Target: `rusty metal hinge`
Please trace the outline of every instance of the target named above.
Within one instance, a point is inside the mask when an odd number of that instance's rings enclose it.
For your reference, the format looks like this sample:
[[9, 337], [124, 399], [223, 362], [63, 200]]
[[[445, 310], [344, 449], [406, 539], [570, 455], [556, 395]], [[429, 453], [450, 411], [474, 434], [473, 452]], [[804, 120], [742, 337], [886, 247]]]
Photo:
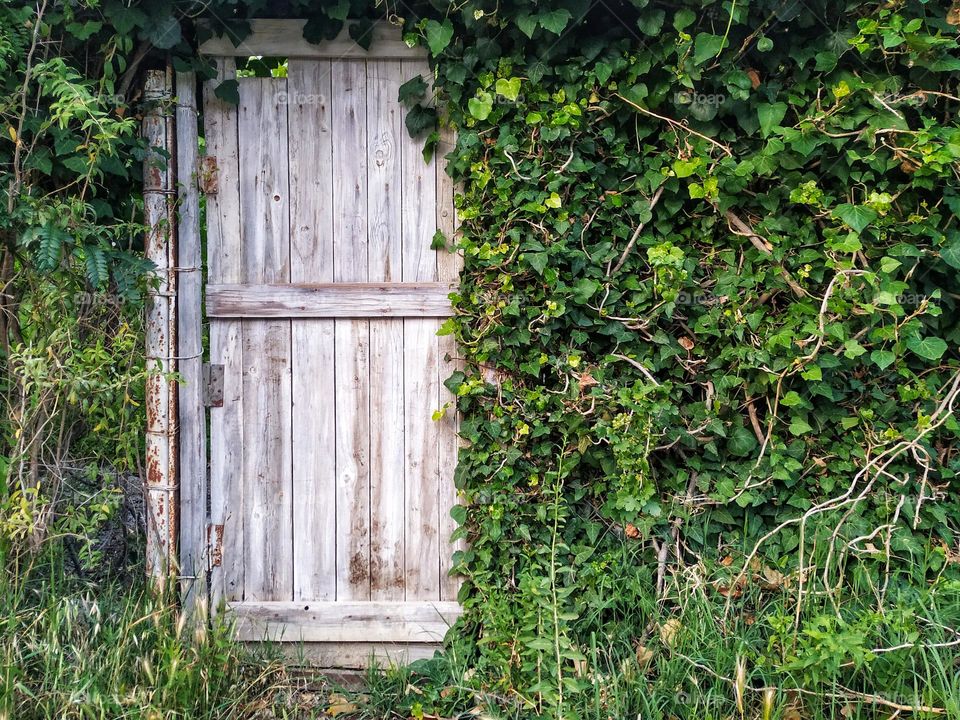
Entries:
[[223, 557], [223, 538], [224, 526], [221, 524], [207, 524], [207, 546], [208, 570], [221, 566]]
[[207, 195], [217, 195], [219, 185], [217, 160], [215, 156], [204, 156], [201, 161], [200, 171], [198, 180], [201, 192]]
[[224, 365], [218, 364], [204, 363], [202, 367], [203, 395], [204, 406], [209, 407], [222, 407], [224, 398]]

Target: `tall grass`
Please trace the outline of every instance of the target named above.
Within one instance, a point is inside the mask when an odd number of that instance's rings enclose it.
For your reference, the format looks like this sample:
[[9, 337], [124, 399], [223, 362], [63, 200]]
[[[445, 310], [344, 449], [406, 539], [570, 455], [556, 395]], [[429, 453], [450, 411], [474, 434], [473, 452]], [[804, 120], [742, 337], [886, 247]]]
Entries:
[[[683, 584], [675, 577], [673, 589], [658, 598], [653, 589], [645, 596], [632, 595], [630, 606], [614, 602], [579, 644], [587, 660], [569, 669], [584, 689], [568, 695], [564, 717], [573, 720], [632, 720], [636, 719], [719, 720], [875, 720], [894, 718], [960, 718], [960, 637], [951, 629], [960, 625], [960, 589], [953, 582], [892, 598], [884, 612], [870, 616], [857, 598], [850, 598], [849, 613], [836, 614], [825, 598], [805, 597], [799, 627], [794, 625], [796, 595], [788, 590], [747, 587], [725, 617], [725, 597], [702, 583]], [[531, 703], [507, 683], [500, 687], [490, 686], [460, 653], [462, 633], [451, 633], [446, 654], [405, 667], [371, 671], [368, 676], [360, 715], [369, 719], [478, 717], [515, 720], [535, 717]]]
[[170, 599], [152, 592], [139, 575], [129, 583], [115, 582], [99, 587], [66, 580], [56, 562], [30, 572], [28, 580], [0, 577], [0, 719], [95, 718], [241, 718], [259, 716], [281, 701], [289, 685], [285, 671], [265, 647], [253, 652], [230, 641], [228, 629], [219, 623], [208, 624], [203, 616], [191, 623]]

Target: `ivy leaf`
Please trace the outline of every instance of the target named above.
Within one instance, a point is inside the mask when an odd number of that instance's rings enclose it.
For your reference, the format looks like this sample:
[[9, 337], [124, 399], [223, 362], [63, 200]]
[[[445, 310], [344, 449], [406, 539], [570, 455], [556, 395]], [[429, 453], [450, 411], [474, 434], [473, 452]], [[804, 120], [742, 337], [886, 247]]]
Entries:
[[880, 262], [880, 268], [882, 273], [890, 274], [902, 265], [901, 261], [885, 255]]
[[896, 356], [894, 352], [883, 350], [875, 350], [870, 353], [870, 359], [879, 369], [883, 370], [890, 366], [896, 359]]
[[758, 445], [755, 434], [741, 425], [735, 429], [727, 443], [727, 449], [733, 456], [742, 457], [749, 455]]
[[428, 87], [421, 74], [400, 85], [398, 92], [398, 101], [407, 107], [411, 107], [417, 103], [423, 98], [426, 93]]
[[436, 57], [449, 45], [452, 39], [454, 31], [453, 25], [449, 19], [445, 18], [442, 24], [432, 19], [427, 21], [425, 27], [426, 39], [432, 55]]
[[612, 73], [612, 67], [607, 63], [603, 62], [599, 62], [595, 65], [594, 72], [599, 83], [602, 85], [606, 84]]
[[572, 18], [569, 10], [561, 8], [545, 13], [541, 13], [538, 17], [539, 24], [546, 30], [559, 36]]
[[673, 25], [676, 30], [681, 31], [696, 20], [696, 15], [692, 10], [686, 9], [681, 9], [675, 14], [674, 18]]
[[507, 79], [501, 78], [496, 81], [495, 88], [496, 93], [501, 96], [510, 101], [516, 101], [519, 95], [521, 84], [520, 78], [513, 78]]
[[953, 238], [940, 250], [940, 257], [950, 266], [956, 269], [960, 269], [960, 233], [954, 233]]
[[429, 134], [424, 142], [422, 153], [422, 156], [425, 164], [429, 164], [432, 160], [437, 147], [440, 141], [440, 136], [439, 131], [435, 130]]
[[214, 93], [216, 97], [224, 101], [233, 105], [239, 105], [239, 82], [235, 79], [229, 79], [223, 81], [215, 88]]
[[303, 28], [302, 34], [304, 39], [311, 44], [318, 44], [326, 40], [331, 40], [337, 37], [343, 27], [344, 21], [333, 19], [325, 15], [317, 15], [307, 20]]
[[644, 35], [651, 36], [659, 34], [662, 28], [665, 18], [665, 11], [657, 9], [643, 12], [637, 20], [637, 25], [639, 29]]
[[786, 114], [787, 104], [780, 102], [764, 104], [759, 106], [757, 111], [761, 130], [764, 137], [768, 137], [774, 127], [778, 127]]
[[517, 16], [516, 23], [519, 28], [528, 38], [532, 38], [537, 26], [537, 17], [529, 14]]
[[369, 20], [361, 20], [350, 24], [348, 32], [350, 37], [361, 47], [365, 50], [369, 50], [373, 40], [373, 22]]
[[468, 100], [468, 111], [472, 117], [481, 121], [487, 119], [492, 111], [493, 103], [493, 98], [491, 94], [484, 91], [480, 91], [477, 96]]
[[781, 404], [787, 407], [793, 407], [803, 404], [803, 400], [799, 394], [795, 391], [788, 391], [781, 400]]
[[350, 8], [350, 4], [349, 0], [339, 0], [334, 5], [325, 7], [324, 11], [330, 18], [343, 21], [346, 21]]
[[929, 337], [925, 338], [913, 337], [907, 341], [907, 347], [918, 356], [931, 361], [937, 361], [943, 356], [947, 349], [947, 345], [945, 341], [938, 337]]
[[791, 434], [798, 436], [812, 431], [813, 429], [811, 425], [802, 417], [794, 417], [789, 427]]
[[579, 304], [586, 304], [589, 299], [596, 293], [600, 286], [600, 283], [593, 279], [587, 278], [582, 278], [574, 285], [573, 300]]
[[693, 60], [696, 65], [700, 65], [707, 60], [717, 56], [725, 45], [725, 37], [706, 33], [699, 33], [696, 37], [694, 45], [694, 53]]
[[435, 108], [428, 108], [418, 104], [413, 106], [408, 112], [405, 118], [405, 125], [411, 138], [417, 138], [425, 131], [434, 127], [436, 123], [437, 115]]
[[818, 52], [815, 57], [816, 61], [815, 70], [818, 72], [828, 73], [835, 69], [839, 59], [837, 54], [832, 52]]
[[465, 380], [466, 376], [462, 371], [458, 370], [453, 372], [450, 377], [443, 381], [444, 386], [453, 394], [456, 395], [459, 388]]
[[96, 21], [88, 21], [83, 23], [74, 22], [67, 25], [66, 30], [74, 37], [79, 40], [84, 41], [88, 39], [102, 29], [103, 23]]
[[120, 2], [110, 2], [103, 5], [104, 14], [108, 19], [115, 33], [119, 35], [128, 35], [136, 28], [141, 28], [146, 26], [149, 22], [146, 14], [136, 7], [128, 7], [124, 4]]
[[157, 48], [163, 50], [172, 48], [179, 43], [182, 37], [180, 21], [171, 13], [159, 18], [155, 18], [150, 22], [146, 26], [142, 32], [143, 37]]
[[870, 223], [877, 219], [878, 213], [871, 208], [865, 206], [846, 203], [838, 206], [832, 211], [832, 217], [840, 219], [849, 227], [858, 233], [862, 232]]
[[547, 265], [548, 259], [547, 253], [543, 252], [535, 252], [531, 253], [525, 253], [524, 258], [529, 265], [541, 276]]

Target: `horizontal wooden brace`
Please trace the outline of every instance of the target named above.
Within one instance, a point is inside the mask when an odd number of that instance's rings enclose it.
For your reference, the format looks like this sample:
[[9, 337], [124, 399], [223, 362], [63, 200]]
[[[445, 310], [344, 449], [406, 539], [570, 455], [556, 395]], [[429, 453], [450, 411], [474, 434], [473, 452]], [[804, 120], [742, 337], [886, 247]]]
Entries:
[[313, 44], [304, 39], [303, 30], [306, 20], [255, 19], [250, 21], [252, 32], [236, 46], [226, 34], [220, 37], [213, 37], [202, 43], [199, 49], [202, 55], [224, 57], [246, 57], [259, 56], [342, 60], [347, 59], [410, 59], [425, 60], [426, 51], [419, 47], [410, 48], [403, 40], [400, 28], [385, 22], [375, 23], [371, 29], [372, 39], [369, 50], [365, 50], [349, 36], [349, 31], [346, 26], [335, 39]]
[[228, 604], [228, 611], [235, 622], [235, 635], [239, 641], [252, 641], [402, 643], [441, 642], [448, 629], [463, 612], [458, 603], [449, 601], [310, 602], [310, 601], [236, 602]]
[[241, 284], [207, 285], [207, 315], [211, 317], [278, 318], [447, 317], [453, 314], [449, 298], [455, 287], [448, 283], [431, 282], [427, 283], [349, 283], [253, 285]]

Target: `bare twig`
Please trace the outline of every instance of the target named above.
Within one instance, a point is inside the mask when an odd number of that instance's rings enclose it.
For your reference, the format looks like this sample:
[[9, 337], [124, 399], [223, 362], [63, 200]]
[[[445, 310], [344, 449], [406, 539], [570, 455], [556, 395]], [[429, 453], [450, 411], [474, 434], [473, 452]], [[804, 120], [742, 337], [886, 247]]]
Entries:
[[641, 363], [627, 356], [620, 354], [612, 354], [613, 357], [623, 360], [627, 362], [639, 370], [650, 382], [659, 387], [660, 383], [655, 378]]
[[[747, 237], [757, 250], [768, 256], [772, 256], [773, 245], [767, 240], [755, 232], [755, 230], [729, 209], [725, 214], [729, 225], [733, 225], [729, 229], [736, 234]], [[799, 298], [807, 297], [808, 293], [794, 280], [792, 276], [782, 263], [778, 263], [778, 267], [786, 283]]]
[[[607, 275], [608, 277], [619, 272], [636, 242], [646, 223], [640, 222], [637, 227], [615, 266], [613, 267], [612, 271], [608, 269]], [[665, 188], [662, 184], [655, 192], [649, 202], [649, 209], [651, 214], [659, 201]]]
[[715, 140], [707, 136], [692, 129], [683, 123], [668, 117], [653, 112], [631, 101], [617, 92], [616, 97], [623, 101], [641, 113], [668, 123], [672, 126], [702, 139], [708, 142], [721, 150], [729, 157], [733, 157], [733, 153], [730, 148]]

